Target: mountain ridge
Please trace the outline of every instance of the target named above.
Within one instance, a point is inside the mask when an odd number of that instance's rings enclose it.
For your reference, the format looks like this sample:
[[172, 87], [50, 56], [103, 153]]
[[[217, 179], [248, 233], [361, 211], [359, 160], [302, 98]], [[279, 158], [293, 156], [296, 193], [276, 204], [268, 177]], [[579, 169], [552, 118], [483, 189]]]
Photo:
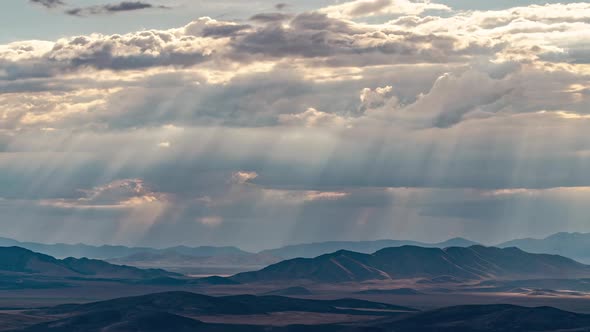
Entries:
[[590, 263], [590, 233], [582, 233], [576, 232], [572, 233], [564, 232], [560, 232], [548, 236], [544, 238], [526, 238], [516, 239], [504, 242], [495, 246], [501, 247], [516, 246], [526, 251], [534, 253], [547, 253], [556, 254], [569, 257], [586, 263]]
[[590, 267], [565, 257], [554, 255], [528, 253], [516, 248], [496, 248], [477, 245], [466, 248], [459, 247], [439, 248], [427, 248], [412, 246], [395, 247], [382, 249], [372, 254], [367, 254], [344, 250], [311, 258], [296, 258], [271, 265], [261, 270], [234, 275], [230, 279], [243, 283], [295, 280], [309, 280], [317, 282], [359, 282], [371, 280], [426, 278], [449, 276], [459, 279], [475, 280], [484, 279], [529, 278], [533, 279], [550, 276], [560, 277], [590, 276]]
[[0, 247], [0, 273], [9, 274], [16, 274], [37, 275], [57, 277], [77, 277], [110, 278], [147, 279], [164, 277], [181, 276], [181, 275], [158, 269], [139, 269], [134, 267], [112, 264], [99, 260], [83, 258], [79, 259], [75, 258], [58, 259], [48, 255], [31, 251], [27, 249], [18, 247]]
[[405, 246], [407, 245], [434, 248], [457, 247], [466, 247], [479, 244], [477, 243], [460, 237], [456, 237], [442, 242], [434, 243], [430, 243], [408, 240], [392, 240], [386, 239], [370, 241], [332, 241], [309, 243], [290, 245], [278, 248], [265, 250], [260, 252], [285, 259], [298, 258], [298, 257], [307, 258], [313, 258], [325, 254], [334, 252], [338, 250], [346, 250], [363, 253], [372, 253], [384, 248]]
[[24, 242], [4, 237], [0, 237], [0, 247], [8, 247], [15, 246], [46, 254], [58, 258], [65, 258], [69, 257], [80, 258], [84, 257], [98, 259], [107, 259], [118, 258], [145, 252], [162, 253], [172, 251], [182, 254], [200, 257], [209, 257], [224, 254], [249, 254], [249, 252], [240, 249], [236, 247], [228, 246], [214, 247], [216, 246], [205, 246], [191, 247], [183, 245], [159, 249], [160, 248], [142, 247], [131, 247], [120, 245], [107, 245], [95, 246], [81, 243], [75, 244], [65, 244], [63, 243], [49, 244], [33, 242]]

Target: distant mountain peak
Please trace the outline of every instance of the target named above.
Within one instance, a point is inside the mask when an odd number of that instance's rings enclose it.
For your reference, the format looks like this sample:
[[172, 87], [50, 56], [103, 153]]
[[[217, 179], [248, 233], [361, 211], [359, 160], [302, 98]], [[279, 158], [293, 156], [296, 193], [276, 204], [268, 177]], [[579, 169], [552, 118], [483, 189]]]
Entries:
[[571, 233], [567, 232], [560, 232], [541, 239], [535, 238], [527, 238], [511, 240], [497, 245], [499, 247], [517, 247], [528, 252], [553, 254], [565, 256], [586, 263], [590, 263], [590, 233], [585, 233], [575, 232]]

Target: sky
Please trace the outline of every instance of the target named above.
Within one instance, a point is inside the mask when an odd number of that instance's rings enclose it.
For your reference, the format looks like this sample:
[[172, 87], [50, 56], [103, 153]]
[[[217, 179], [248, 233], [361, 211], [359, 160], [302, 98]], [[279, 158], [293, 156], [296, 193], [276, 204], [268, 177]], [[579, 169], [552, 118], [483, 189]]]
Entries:
[[407, 0], [300, 1], [172, 0], [118, 1], [100, 0], [3, 0], [0, 9], [0, 235], [24, 241], [155, 246], [196, 245], [231, 245], [254, 251], [290, 244], [334, 240], [404, 239], [434, 242], [460, 236], [489, 245], [521, 237], [542, 237], [561, 231], [590, 233], [590, 3], [557, 1]]

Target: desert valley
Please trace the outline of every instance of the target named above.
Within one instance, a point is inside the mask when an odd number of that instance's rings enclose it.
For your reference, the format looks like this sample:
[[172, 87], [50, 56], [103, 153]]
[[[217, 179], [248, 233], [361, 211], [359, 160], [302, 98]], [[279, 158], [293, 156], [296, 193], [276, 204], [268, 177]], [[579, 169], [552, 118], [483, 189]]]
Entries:
[[[381, 248], [371, 254], [346, 250], [324, 253], [312, 258], [279, 259], [277, 252], [287, 257], [303, 252], [329, 251], [334, 244], [322, 242], [249, 254], [236, 248], [186, 247], [160, 249], [71, 245], [44, 245], [37, 243], [19, 243], [30, 248], [44, 248], [47, 252], [92, 253], [97, 257], [128, 255], [120, 258], [110, 257], [109, 262], [126, 262], [141, 266], [119, 265], [94, 258], [56, 258], [16, 246], [0, 248], [0, 325], [3, 331], [314, 331], [509, 331], [515, 328], [528, 331], [582, 331], [590, 326], [590, 266], [559, 255], [547, 253], [529, 253], [515, 247], [485, 247], [460, 238], [437, 244], [406, 244], [401, 240], [395, 248], [390, 241], [338, 243], [339, 246], [370, 250]], [[227, 275], [199, 276], [164, 270], [160, 265], [202, 271], [232, 266], [236, 269], [246, 269], [258, 257], [257, 265], [264, 265], [262, 258], [277, 262], [256, 270]], [[589, 234], [557, 234], [583, 241], [590, 239]], [[158, 325], [163, 319], [167, 322], [165, 326]], [[144, 257], [159, 257], [149, 261]]]

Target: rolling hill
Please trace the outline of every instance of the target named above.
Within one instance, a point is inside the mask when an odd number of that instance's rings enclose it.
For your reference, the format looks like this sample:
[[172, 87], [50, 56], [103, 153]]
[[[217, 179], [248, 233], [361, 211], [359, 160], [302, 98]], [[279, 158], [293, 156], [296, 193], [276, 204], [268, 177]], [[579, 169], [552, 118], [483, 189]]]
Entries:
[[[353, 300], [338, 300], [332, 301], [304, 300], [273, 296], [260, 297], [243, 295], [215, 298], [186, 292], [170, 292], [78, 305], [64, 305], [42, 311], [38, 310], [26, 314], [31, 316], [19, 316], [19, 319], [32, 319], [22, 330], [13, 330], [24, 332], [67, 332], [82, 331], [89, 332], [110, 331], [175, 332], [179, 331], [236, 332], [429, 332], [529, 332], [586, 331], [590, 326], [590, 315], [579, 314], [548, 307], [526, 307], [499, 304], [491, 305], [467, 305], [443, 308], [423, 312], [372, 302]], [[354, 321], [344, 324], [268, 326], [258, 325], [205, 323], [191, 316], [203, 313], [217, 315], [240, 315], [246, 318], [251, 314], [266, 313], [297, 311], [304, 313], [345, 313], [349, 315], [375, 314], [375, 319]], [[42, 316], [46, 314], [59, 314], [58, 317]], [[363, 309], [357, 311], [343, 308]], [[41, 323], [36, 323], [40, 319], [46, 319]], [[406, 310], [401, 313], [397, 309]]]
[[236, 274], [230, 279], [243, 283], [267, 282], [292, 280], [308, 280], [325, 283], [338, 282], [358, 282], [372, 280], [448, 277], [461, 280], [496, 279], [576, 278], [590, 276], [590, 267], [561, 256], [541, 254], [531, 254], [516, 248], [500, 248], [477, 246], [472, 246], [468, 248], [452, 247], [444, 249], [405, 246], [383, 249], [371, 254], [367, 254], [342, 250], [310, 259], [300, 258], [280, 262], [258, 271]]
[[328, 300], [318, 300], [298, 299], [279, 296], [267, 296], [239, 295], [216, 297], [181, 291], [176, 291], [121, 298], [105, 301], [83, 304], [60, 305], [55, 307], [32, 312], [32, 313], [49, 315], [82, 314], [112, 310], [124, 312], [134, 311], [143, 312], [150, 311], [155, 312], [159, 311], [182, 315], [239, 315], [262, 314], [291, 311], [323, 313], [339, 313], [357, 315], [382, 315], [383, 311], [412, 312], [417, 311], [411, 308], [387, 304], [354, 299]]

